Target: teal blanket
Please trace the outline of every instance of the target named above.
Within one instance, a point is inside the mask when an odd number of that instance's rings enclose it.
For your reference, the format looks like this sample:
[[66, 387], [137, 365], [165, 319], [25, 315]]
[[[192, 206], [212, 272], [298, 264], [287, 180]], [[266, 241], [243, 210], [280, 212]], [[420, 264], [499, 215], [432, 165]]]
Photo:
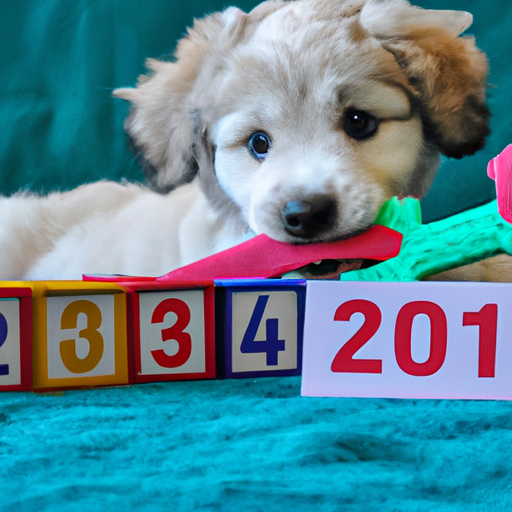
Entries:
[[[512, 508], [512, 405], [508, 402], [439, 401], [300, 398], [300, 378], [172, 383], [40, 395], [0, 393], [0, 511], [205, 511], [281, 511], [312, 512], [356, 511], [509, 512]], [[69, 188], [102, 178], [142, 180], [142, 175], [126, 147], [122, 126], [127, 106], [110, 97], [113, 87], [133, 85], [146, 57], [159, 57], [168, 54], [193, 18], [225, 6], [215, 1], [180, 2], [169, 0], [23, 0], [2, 3], [0, 22], [0, 191], [5, 194], [21, 189], [44, 191]], [[432, 220], [493, 198], [494, 185], [485, 174], [486, 162], [512, 141], [511, 93], [512, 75], [512, 4], [507, 0], [421, 0], [421, 6], [469, 10], [476, 16], [472, 29], [480, 47], [488, 53], [491, 69], [489, 95], [493, 129], [485, 150], [461, 161], [444, 161], [432, 191], [423, 202], [426, 220]], [[246, 1], [237, 4], [246, 10], [255, 3]]]
[[1, 512], [72, 512], [76, 511], [137, 512], [179, 511], [196, 512], [370, 512], [509, 512], [512, 508], [512, 405], [508, 402], [486, 402], [300, 398], [300, 377], [251, 380], [157, 384], [126, 388], [68, 392], [63, 396], [41, 396], [9, 393], [0, 398], [0, 508]]

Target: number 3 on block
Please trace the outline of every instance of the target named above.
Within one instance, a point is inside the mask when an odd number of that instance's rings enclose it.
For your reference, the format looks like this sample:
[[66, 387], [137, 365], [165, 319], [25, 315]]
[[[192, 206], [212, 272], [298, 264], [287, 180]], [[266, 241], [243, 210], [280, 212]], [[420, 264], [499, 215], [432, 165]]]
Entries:
[[84, 376], [102, 376], [115, 374], [114, 300], [114, 295], [96, 295], [92, 296], [75, 296], [47, 297], [47, 331], [48, 375], [49, 379], [76, 378]]
[[192, 352], [192, 340], [190, 335], [183, 330], [189, 325], [191, 316], [189, 308], [186, 303], [179, 299], [175, 298], [168, 298], [158, 304], [152, 315], [151, 321], [153, 324], [158, 323], [163, 323], [167, 313], [175, 313], [176, 317], [176, 322], [170, 327], [162, 328], [161, 333], [162, 342], [174, 340], [178, 345], [178, 351], [173, 355], [168, 355], [164, 349], [153, 350], [151, 353], [158, 365], [164, 368], [176, 368], [185, 364], [188, 360]]
[[145, 382], [164, 379], [184, 378], [195, 373], [198, 377], [207, 372], [207, 360], [209, 356], [207, 341], [206, 322], [209, 318], [205, 317], [206, 290], [201, 289], [184, 290], [155, 291], [139, 293], [139, 315], [140, 335], [137, 349], [137, 378]]
[[103, 357], [104, 349], [104, 342], [103, 337], [98, 330], [102, 324], [102, 316], [101, 311], [95, 303], [88, 300], [77, 300], [65, 307], [61, 317], [61, 329], [65, 330], [77, 328], [79, 314], [85, 315], [86, 322], [86, 326], [78, 332], [78, 336], [86, 340], [89, 345], [87, 354], [83, 359], [77, 356], [77, 339], [69, 339], [63, 340], [60, 344], [60, 353], [62, 362], [67, 369], [74, 374], [81, 374], [90, 372], [97, 366]]

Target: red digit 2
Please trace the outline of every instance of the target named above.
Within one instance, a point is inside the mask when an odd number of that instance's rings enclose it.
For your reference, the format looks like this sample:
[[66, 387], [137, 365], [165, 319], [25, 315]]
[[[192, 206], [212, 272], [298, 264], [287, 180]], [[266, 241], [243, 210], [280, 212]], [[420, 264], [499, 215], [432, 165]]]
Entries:
[[373, 337], [379, 328], [382, 320], [382, 314], [380, 308], [374, 303], [370, 301], [361, 299], [347, 301], [337, 308], [334, 317], [334, 321], [349, 321], [354, 313], [362, 313], [364, 316], [364, 321], [361, 327], [354, 335], [354, 336], [343, 345], [336, 355], [332, 363], [331, 368], [332, 372], [339, 373], [382, 373], [382, 360], [376, 359], [354, 359], [353, 357], [357, 351]]

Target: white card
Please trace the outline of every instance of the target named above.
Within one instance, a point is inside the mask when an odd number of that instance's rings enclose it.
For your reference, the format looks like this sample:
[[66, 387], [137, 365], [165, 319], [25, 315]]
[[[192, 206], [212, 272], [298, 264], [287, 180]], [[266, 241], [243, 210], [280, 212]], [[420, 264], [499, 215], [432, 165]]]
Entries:
[[308, 396], [418, 398], [506, 399], [512, 399], [512, 285], [489, 283], [431, 283], [421, 282], [407, 283], [310, 281], [307, 288], [304, 336], [302, 394]]

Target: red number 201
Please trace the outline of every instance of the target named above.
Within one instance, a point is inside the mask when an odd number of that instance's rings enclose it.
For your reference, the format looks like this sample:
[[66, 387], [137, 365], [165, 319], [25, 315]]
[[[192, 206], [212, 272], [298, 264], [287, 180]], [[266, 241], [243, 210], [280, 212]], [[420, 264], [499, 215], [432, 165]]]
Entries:
[[[414, 301], [404, 305], [398, 313], [395, 325], [394, 349], [397, 363], [401, 370], [410, 375], [423, 377], [432, 375], [439, 371], [445, 361], [448, 338], [447, 320], [443, 309], [435, 303], [424, 301]], [[354, 359], [354, 355], [377, 333], [382, 321], [381, 309], [374, 303], [367, 300], [357, 299], [346, 302], [337, 308], [334, 317], [334, 321], [349, 321], [354, 313], [361, 313], [365, 316], [363, 324], [353, 337], [343, 345], [336, 355], [331, 365], [331, 370], [336, 373], [382, 373], [382, 359]], [[486, 304], [479, 312], [463, 313], [463, 326], [479, 326], [479, 335], [478, 377], [494, 377], [495, 371], [498, 308], [496, 304]], [[421, 364], [412, 359], [412, 327], [414, 319], [421, 314], [426, 315], [430, 323], [430, 351], [428, 359]]]

